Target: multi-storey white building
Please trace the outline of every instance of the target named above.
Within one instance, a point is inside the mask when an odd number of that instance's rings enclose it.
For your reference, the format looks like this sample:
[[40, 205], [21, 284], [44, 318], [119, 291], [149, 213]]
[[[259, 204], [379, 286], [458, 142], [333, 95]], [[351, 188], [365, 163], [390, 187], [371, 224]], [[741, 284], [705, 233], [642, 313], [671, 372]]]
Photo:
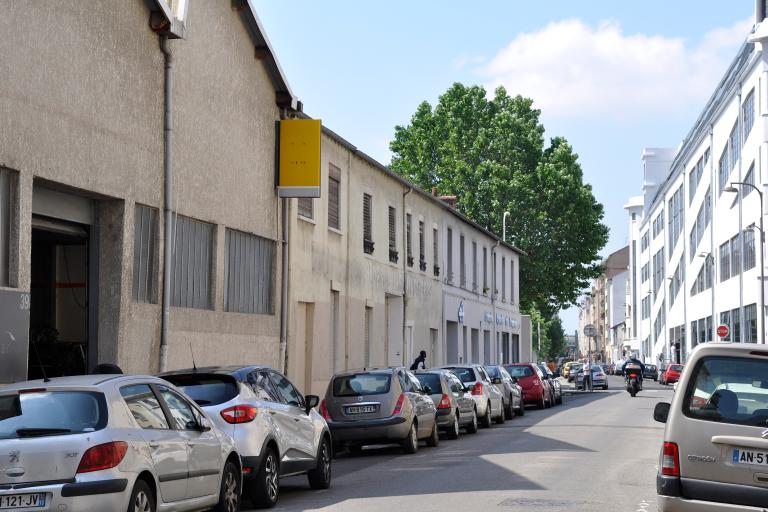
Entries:
[[[629, 312], [629, 337], [640, 346], [645, 361], [685, 361], [692, 348], [700, 343], [715, 340], [758, 343], [764, 330], [764, 316], [758, 314], [761, 306], [760, 281], [760, 255], [761, 195], [768, 180], [768, 125], [763, 121], [768, 113], [768, 67], [762, 45], [768, 39], [768, 25], [761, 2], [757, 2], [757, 24], [715, 90], [697, 121], [679, 147], [675, 149], [650, 148], [643, 151], [644, 177], [643, 196], [632, 198], [625, 207], [629, 214], [630, 253]], [[730, 332], [726, 337], [716, 336], [717, 325], [728, 325]]]

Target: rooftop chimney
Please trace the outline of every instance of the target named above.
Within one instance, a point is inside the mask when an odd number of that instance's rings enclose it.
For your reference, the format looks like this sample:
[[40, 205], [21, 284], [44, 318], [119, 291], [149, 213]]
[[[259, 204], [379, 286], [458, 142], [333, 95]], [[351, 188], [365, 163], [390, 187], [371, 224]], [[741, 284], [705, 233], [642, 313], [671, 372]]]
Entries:
[[457, 197], [454, 195], [449, 195], [445, 196], [439, 196], [439, 199], [444, 202], [448, 204], [450, 207], [455, 208], [456, 206]]

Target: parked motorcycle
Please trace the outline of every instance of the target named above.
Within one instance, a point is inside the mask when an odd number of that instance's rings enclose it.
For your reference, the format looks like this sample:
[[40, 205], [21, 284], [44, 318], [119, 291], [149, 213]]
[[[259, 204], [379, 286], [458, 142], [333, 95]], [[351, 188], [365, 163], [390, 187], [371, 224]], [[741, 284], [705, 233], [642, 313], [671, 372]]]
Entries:
[[625, 387], [632, 397], [635, 397], [638, 392], [642, 389], [642, 370], [639, 365], [631, 363], [627, 363], [624, 368], [625, 380]]

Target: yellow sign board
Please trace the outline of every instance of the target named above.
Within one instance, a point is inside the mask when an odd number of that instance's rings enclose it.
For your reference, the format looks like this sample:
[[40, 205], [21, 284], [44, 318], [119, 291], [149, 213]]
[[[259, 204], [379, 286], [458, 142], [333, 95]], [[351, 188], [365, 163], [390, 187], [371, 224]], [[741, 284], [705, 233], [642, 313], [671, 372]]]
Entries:
[[321, 152], [321, 121], [312, 119], [289, 119], [280, 121], [279, 168], [278, 191], [279, 197], [320, 197], [321, 164], [320, 160]]

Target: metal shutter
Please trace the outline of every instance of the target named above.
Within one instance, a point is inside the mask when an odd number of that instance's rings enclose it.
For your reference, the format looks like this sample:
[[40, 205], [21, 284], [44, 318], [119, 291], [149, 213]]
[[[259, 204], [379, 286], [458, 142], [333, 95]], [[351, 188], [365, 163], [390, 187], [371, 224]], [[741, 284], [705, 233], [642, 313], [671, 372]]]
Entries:
[[275, 242], [255, 235], [234, 230], [226, 229], [225, 306], [225, 311], [258, 314], [274, 314], [273, 297], [274, 293], [273, 264], [275, 249]]
[[174, 217], [172, 229], [175, 234], [173, 252], [171, 286], [171, 306], [203, 309], [212, 309], [211, 286], [213, 247], [214, 225], [178, 215]]
[[328, 226], [336, 229], [340, 229], [340, 191], [341, 171], [333, 165], [330, 165], [329, 172], [328, 206]]
[[133, 300], [141, 303], [157, 303], [156, 288], [156, 254], [158, 210], [150, 207], [137, 204], [135, 208], [134, 253], [133, 278]]

